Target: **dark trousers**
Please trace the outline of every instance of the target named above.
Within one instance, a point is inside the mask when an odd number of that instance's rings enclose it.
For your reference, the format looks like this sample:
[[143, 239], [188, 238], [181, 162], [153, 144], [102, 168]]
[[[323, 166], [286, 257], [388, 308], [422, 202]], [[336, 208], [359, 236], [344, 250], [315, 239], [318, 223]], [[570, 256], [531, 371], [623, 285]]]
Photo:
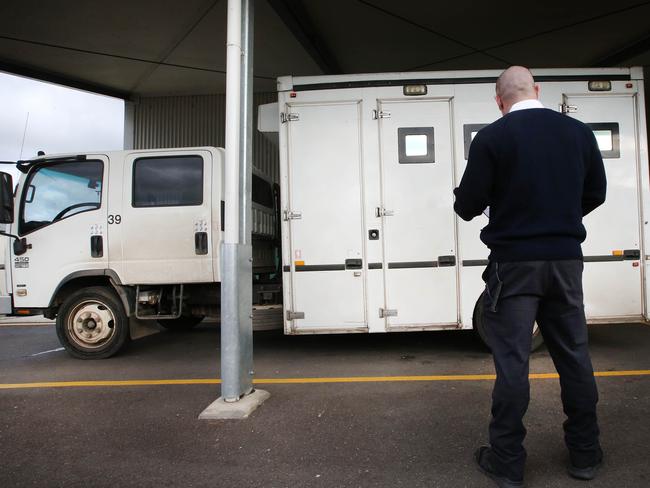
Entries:
[[536, 320], [560, 377], [562, 403], [567, 418], [564, 424], [565, 440], [573, 464], [579, 468], [596, 464], [602, 458], [596, 412], [598, 397], [588, 346], [588, 337], [583, 305], [582, 278], [583, 262], [579, 260], [499, 263], [491, 262], [485, 272], [486, 290], [484, 301], [484, 321], [487, 339], [492, 350], [497, 375], [492, 398], [492, 420], [489, 428], [490, 442], [493, 454], [492, 462], [501, 473], [514, 480], [522, 479], [526, 455], [523, 443], [526, 431], [522, 421], [529, 403], [529, 358], [534, 324]]

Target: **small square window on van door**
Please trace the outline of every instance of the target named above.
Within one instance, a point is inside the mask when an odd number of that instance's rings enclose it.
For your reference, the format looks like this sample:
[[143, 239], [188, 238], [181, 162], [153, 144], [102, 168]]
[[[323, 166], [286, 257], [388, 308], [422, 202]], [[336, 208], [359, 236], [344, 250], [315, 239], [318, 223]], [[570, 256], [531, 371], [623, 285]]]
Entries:
[[199, 156], [186, 156], [145, 157], [136, 159], [133, 168], [133, 180], [132, 201], [133, 207], [186, 206], [202, 205], [203, 201], [203, 158]]
[[604, 159], [615, 158], [620, 158], [620, 144], [619, 123], [587, 123], [586, 125], [593, 131], [602, 156]]
[[478, 131], [490, 124], [466, 124], [463, 126], [464, 140], [464, 159], [468, 161], [469, 150], [471, 143], [478, 132]]
[[399, 164], [412, 164], [435, 163], [434, 142], [434, 127], [410, 127], [408, 128], [398, 128], [398, 142]]

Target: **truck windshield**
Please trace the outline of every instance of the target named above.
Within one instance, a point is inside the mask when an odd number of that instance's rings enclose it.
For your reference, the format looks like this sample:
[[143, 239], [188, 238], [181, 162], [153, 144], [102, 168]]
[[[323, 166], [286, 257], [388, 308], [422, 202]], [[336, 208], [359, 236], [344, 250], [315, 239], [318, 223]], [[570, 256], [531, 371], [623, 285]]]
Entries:
[[24, 188], [19, 225], [19, 233], [25, 234], [55, 222], [79, 213], [99, 208], [101, 204], [103, 165], [101, 161], [84, 161], [80, 162], [68, 162], [37, 168], [31, 173]]

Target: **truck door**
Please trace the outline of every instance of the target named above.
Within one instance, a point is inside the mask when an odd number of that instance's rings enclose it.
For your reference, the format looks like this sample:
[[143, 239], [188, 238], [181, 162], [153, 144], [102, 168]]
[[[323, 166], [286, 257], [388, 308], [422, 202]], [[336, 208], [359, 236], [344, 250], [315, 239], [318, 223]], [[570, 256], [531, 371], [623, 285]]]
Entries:
[[640, 215], [638, 151], [635, 118], [635, 100], [633, 96], [581, 95], [564, 95], [564, 104], [570, 115], [588, 124], [594, 132], [600, 147], [607, 175], [607, 195], [605, 204], [594, 211], [583, 220], [588, 234], [583, 249], [585, 263], [584, 276], [585, 309], [589, 319], [642, 316], [642, 282], [640, 261]]
[[104, 248], [107, 242], [107, 193], [104, 188], [109, 172], [108, 159], [103, 156], [94, 156], [84, 160], [44, 163], [32, 168], [19, 190], [18, 217], [12, 227], [13, 232], [26, 239], [28, 247], [24, 254], [16, 255], [10, 240], [11, 271], [13, 276], [13, 295], [15, 308], [39, 308], [49, 306], [53, 294], [63, 280], [74, 273], [108, 268], [107, 252]]
[[120, 219], [125, 278], [124, 282], [128, 284], [201, 283], [210, 282], [214, 280], [211, 220], [212, 195], [211, 188], [213, 160], [210, 151], [197, 151], [163, 153], [159, 151], [149, 154], [140, 152], [126, 156], [124, 168], [123, 212]]
[[382, 184], [382, 202], [376, 213], [383, 218], [385, 302], [386, 330], [416, 329], [457, 326], [458, 316], [456, 253], [453, 203], [453, 163], [451, 139], [450, 99], [419, 99], [404, 101], [379, 101], [378, 114], [380, 129]]
[[363, 240], [360, 114], [359, 102], [352, 102], [316, 105], [288, 105], [292, 120], [287, 122], [288, 150], [288, 195], [283, 196], [284, 218], [283, 232], [290, 234], [290, 247], [284, 258], [285, 271], [284, 275], [285, 307], [290, 314], [289, 321], [293, 331], [313, 329], [335, 331], [362, 329], [367, 327], [364, 299], [365, 262]]

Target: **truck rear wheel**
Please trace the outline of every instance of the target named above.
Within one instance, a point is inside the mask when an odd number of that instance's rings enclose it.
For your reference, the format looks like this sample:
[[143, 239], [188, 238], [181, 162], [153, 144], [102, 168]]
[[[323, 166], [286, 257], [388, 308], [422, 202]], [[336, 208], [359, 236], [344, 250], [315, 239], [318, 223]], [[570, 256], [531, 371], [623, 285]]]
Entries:
[[61, 343], [70, 355], [80, 359], [101, 359], [110, 357], [117, 353], [129, 340], [129, 323], [122, 304], [118, 297], [112, 290], [97, 286], [78, 290], [69, 295], [60, 306], [56, 321], [57, 334]]
[[[479, 297], [475, 305], [473, 315], [473, 323], [474, 329], [487, 348], [490, 349], [485, 329], [485, 326], [483, 318], [483, 306], [482, 306], [484, 294], [484, 291]], [[544, 342], [541, 332], [537, 323], [535, 322], [532, 335], [531, 352], [537, 350]]]
[[188, 330], [194, 327], [200, 323], [204, 318], [204, 316], [182, 316], [175, 319], [161, 319], [157, 321], [161, 326], [169, 330], [176, 331], [181, 331]]

